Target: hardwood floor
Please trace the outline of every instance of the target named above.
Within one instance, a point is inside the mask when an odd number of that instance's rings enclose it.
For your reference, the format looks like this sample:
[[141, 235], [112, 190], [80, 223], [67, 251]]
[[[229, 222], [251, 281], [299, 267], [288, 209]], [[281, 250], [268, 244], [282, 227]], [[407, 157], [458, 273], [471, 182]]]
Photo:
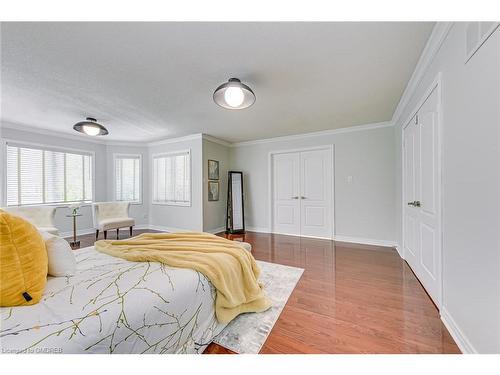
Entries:
[[[306, 238], [248, 232], [241, 236], [231, 236], [251, 243], [253, 256], [259, 260], [304, 268], [304, 272], [260, 353], [461, 353], [440, 319], [438, 311], [408, 266], [393, 249]], [[205, 353], [230, 353], [230, 351], [211, 343]], [[93, 245], [94, 239], [92, 235], [80, 236], [81, 247]], [[129, 236], [124, 231], [122, 239]], [[133, 231], [135, 235], [145, 231]]]

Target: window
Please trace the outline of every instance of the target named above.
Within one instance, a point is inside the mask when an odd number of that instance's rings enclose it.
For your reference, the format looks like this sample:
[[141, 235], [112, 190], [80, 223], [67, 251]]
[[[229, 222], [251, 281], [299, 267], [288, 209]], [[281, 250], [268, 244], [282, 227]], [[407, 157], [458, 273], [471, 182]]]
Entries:
[[53, 203], [84, 202], [92, 202], [93, 192], [92, 154], [88, 153], [70, 153], [37, 146], [27, 146], [8, 143], [6, 148], [7, 156], [7, 206]]
[[115, 201], [124, 201], [141, 202], [141, 155], [130, 155], [114, 154], [115, 174]]
[[181, 152], [157, 155], [153, 155], [153, 203], [160, 204], [180, 205], [189, 206], [191, 203], [191, 189], [190, 160], [190, 151], [183, 151]]

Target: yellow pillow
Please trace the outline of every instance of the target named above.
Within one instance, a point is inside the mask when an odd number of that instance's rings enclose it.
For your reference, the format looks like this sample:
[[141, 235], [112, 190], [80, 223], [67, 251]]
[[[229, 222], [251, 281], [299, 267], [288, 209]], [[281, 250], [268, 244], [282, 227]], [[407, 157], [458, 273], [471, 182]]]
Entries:
[[38, 230], [29, 222], [21, 218], [0, 210], [0, 307], [12, 306], [31, 305], [39, 302], [43, 293], [47, 279], [48, 261], [45, 244]]

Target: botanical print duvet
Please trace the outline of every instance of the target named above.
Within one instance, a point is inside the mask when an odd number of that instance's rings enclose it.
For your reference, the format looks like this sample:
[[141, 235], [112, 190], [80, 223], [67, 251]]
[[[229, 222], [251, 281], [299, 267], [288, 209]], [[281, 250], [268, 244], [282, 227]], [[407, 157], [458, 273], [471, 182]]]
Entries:
[[189, 269], [171, 268], [160, 263], [146, 262], [131, 262], [96, 252], [92, 246], [75, 252], [78, 267], [77, 274], [71, 277], [49, 277], [42, 301], [36, 305], [1, 309], [0, 346], [2, 353], [201, 353], [212, 340], [224, 327], [215, 317], [215, 289], [203, 274]]

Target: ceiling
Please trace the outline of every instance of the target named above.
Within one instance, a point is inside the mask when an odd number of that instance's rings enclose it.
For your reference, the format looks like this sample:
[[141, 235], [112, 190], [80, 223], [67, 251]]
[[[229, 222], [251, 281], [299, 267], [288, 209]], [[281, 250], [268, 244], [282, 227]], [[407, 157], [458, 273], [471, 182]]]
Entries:
[[[1, 23], [1, 118], [3, 122], [69, 133], [73, 134], [72, 125], [88, 116], [96, 118], [111, 131], [106, 139], [125, 141], [149, 141], [198, 133], [205, 133], [230, 142], [237, 142], [353, 126], [390, 120], [434, 25], [428, 22], [414, 23], [393, 22], [355, 23], [347, 22], [315, 23], [60, 23]], [[239, 78], [253, 89], [258, 99], [252, 107], [242, 110], [226, 110], [213, 103], [212, 96], [214, 89], [231, 77]]]

